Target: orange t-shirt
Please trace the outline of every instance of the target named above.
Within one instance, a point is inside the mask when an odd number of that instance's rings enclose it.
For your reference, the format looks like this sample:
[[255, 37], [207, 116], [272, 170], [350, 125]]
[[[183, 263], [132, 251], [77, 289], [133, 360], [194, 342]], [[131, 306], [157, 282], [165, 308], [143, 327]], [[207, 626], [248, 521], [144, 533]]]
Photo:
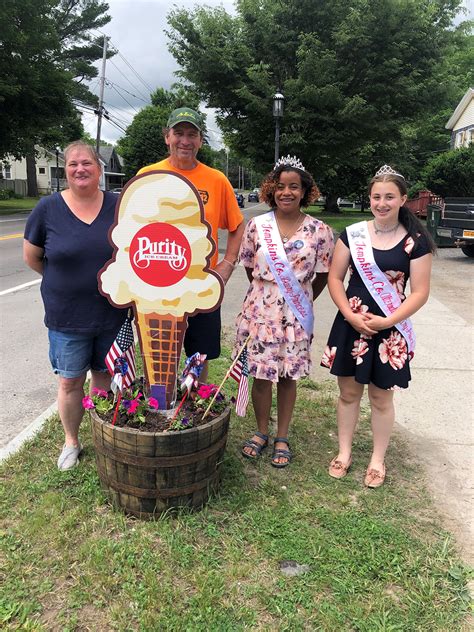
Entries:
[[199, 162], [196, 167], [190, 170], [182, 170], [172, 166], [167, 158], [159, 162], [143, 167], [138, 171], [137, 175], [156, 170], [167, 170], [180, 174], [189, 180], [197, 189], [203, 202], [205, 219], [211, 225], [212, 237], [216, 245], [216, 250], [211, 259], [211, 268], [215, 267], [218, 261], [218, 228], [234, 232], [243, 220], [243, 216], [238, 206], [232, 186], [229, 181], [223, 173]]

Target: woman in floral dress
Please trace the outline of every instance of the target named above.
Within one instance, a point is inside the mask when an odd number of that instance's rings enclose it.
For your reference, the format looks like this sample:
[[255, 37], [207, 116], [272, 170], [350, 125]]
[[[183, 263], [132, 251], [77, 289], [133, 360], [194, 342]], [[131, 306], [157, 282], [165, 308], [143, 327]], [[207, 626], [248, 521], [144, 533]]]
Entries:
[[[374, 488], [383, 484], [386, 470], [384, 460], [394, 422], [393, 391], [409, 387], [410, 375], [409, 361], [411, 354], [405, 338], [397, 327], [407, 323], [412, 334], [411, 324], [407, 320], [428, 300], [433, 247], [431, 238], [417, 218], [403, 205], [407, 198], [407, 186], [403, 177], [385, 164], [370, 182], [369, 189], [371, 209], [374, 219], [364, 224], [368, 232], [369, 249], [381, 275], [390, 282], [399, 306], [386, 315], [369, 290], [382, 283], [370, 283], [371, 276], [356, 265], [350, 249], [348, 233], [356, 238], [361, 235], [355, 228], [349, 227], [343, 231], [336, 245], [328, 282], [330, 294], [339, 309], [332, 328], [321, 364], [337, 375], [340, 392], [337, 409], [339, 453], [330, 463], [329, 474], [335, 478], [344, 478], [352, 462], [351, 450], [353, 435], [357, 422], [364, 385], [368, 383], [373, 439], [373, 450], [364, 481], [366, 486]], [[344, 289], [344, 279], [348, 270], [350, 274], [347, 290]], [[405, 289], [409, 278], [411, 293], [405, 298]], [[362, 277], [366, 277], [367, 287]]]
[[[276, 384], [277, 394], [278, 428], [273, 444], [272, 465], [282, 468], [288, 465], [292, 457], [288, 441], [288, 431], [296, 398], [296, 379], [309, 374], [311, 365], [310, 348], [312, 337], [295, 315], [279, 286], [266, 257], [258, 227], [258, 217], [247, 223], [240, 251], [240, 260], [245, 267], [250, 283], [241, 312], [237, 318], [237, 332], [236, 349], [240, 349], [249, 336], [247, 347], [249, 375], [253, 376], [252, 399], [258, 430], [243, 446], [242, 455], [255, 460], [269, 443], [268, 430], [272, 398], [272, 384]], [[331, 228], [301, 211], [320, 195], [312, 177], [296, 159], [289, 156], [280, 160], [261, 185], [261, 197], [273, 210], [274, 229], [281, 239], [288, 266], [292, 270], [297, 293], [301, 292], [309, 303], [312, 319], [312, 301], [318, 297], [327, 283], [327, 276], [333, 249], [333, 237]]]

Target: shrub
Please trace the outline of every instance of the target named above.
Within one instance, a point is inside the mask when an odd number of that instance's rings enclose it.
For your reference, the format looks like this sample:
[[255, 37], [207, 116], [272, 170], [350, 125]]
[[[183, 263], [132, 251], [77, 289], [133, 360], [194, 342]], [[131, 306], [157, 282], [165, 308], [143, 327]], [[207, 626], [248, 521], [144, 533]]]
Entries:
[[432, 192], [445, 197], [474, 197], [474, 143], [467, 147], [448, 151], [436, 156], [428, 162], [422, 172], [422, 177], [427, 186]]

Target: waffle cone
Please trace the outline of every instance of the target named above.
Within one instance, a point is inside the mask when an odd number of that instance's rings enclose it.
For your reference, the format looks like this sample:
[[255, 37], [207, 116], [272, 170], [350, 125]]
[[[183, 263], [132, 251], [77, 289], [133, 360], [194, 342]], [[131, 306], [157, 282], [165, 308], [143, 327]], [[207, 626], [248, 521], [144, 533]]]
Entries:
[[185, 331], [187, 326], [187, 317], [178, 318], [170, 314], [146, 313], [137, 312], [137, 322], [141, 343], [141, 347], [146, 378], [152, 395], [158, 399], [160, 409], [169, 409], [176, 396], [176, 381], [179, 361], [183, 343]]

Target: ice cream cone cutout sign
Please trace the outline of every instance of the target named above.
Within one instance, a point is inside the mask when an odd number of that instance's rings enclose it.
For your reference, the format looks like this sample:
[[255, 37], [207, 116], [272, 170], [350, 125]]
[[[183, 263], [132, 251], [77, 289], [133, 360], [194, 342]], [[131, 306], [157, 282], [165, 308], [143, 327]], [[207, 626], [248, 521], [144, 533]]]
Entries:
[[146, 379], [150, 388], [150, 394], [158, 400], [160, 410], [171, 408], [176, 398], [176, 377], [188, 316], [214, 310], [222, 302], [223, 284], [218, 274], [210, 270], [209, 263], [215, 248], [210, 226], [204, 219], [203, 205], [199, 193], [187, 179], [170, 171], [157, 170], [132, 178], [123, 191], [116, 208], [115, 222], [109, 236], [114, 247], [114, 256], [99, 273], [99, 289], [115, 307], [133, 306]]

